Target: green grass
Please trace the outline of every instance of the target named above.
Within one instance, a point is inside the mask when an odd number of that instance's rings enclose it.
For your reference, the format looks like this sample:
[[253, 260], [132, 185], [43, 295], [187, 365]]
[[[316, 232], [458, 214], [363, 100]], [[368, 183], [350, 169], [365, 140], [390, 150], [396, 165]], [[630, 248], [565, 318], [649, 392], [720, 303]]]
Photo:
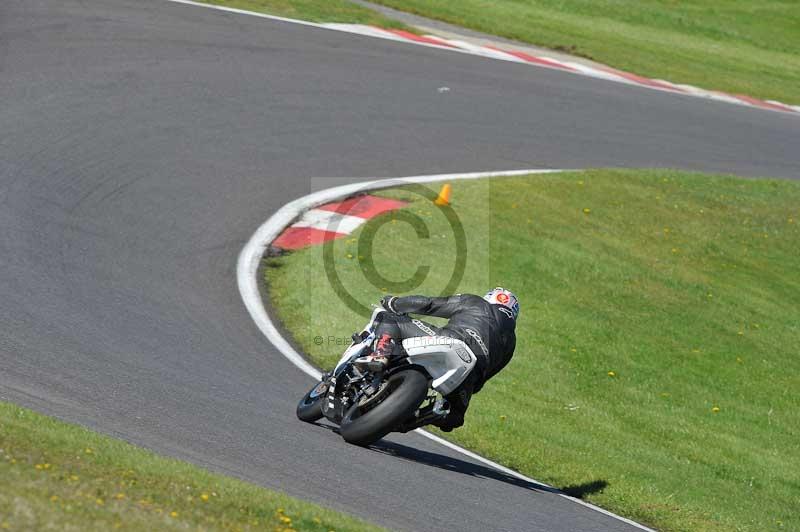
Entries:
[[795, 0], [686, 0], [445, 0], [375, 0], [381, 4], [485, 32], [583, 56], [632, 72], [671, 81], [783, 101], [787, 103], [800, 103], [800, 7]]
[[212, 473], [187, 463], [161, 457], [126, 443], [44, 416], [8, 403], [0, 402], [0, 529], [25, 531], [49, 529], [91, 531], [126, 530], [242, 530], [363, 531], [377, 529], [354, 519], [244, 482]]
[[[800, 530], [800, 395], [800, 183], [659, 171], [598, 171], [454, 182], [453, 204], [467, 235], [468, 251], [465, 272], [457, 291], [480, 293], [499, 283], [515, 290], [522, 300], [517, 352], [509, 367], [475, 396], [465, 427], [446, 437], [524, 473], [560, 487], [607, 482], [605, 489], [586, 496], [594, 503], [664, 530]], [[454, 235], [439, 211], [414, 191], [399, 189], [383, 193], [413, 202], [404, 211], [420, 216], [430, 230], [429, 239], [422, 239], [395, 214], [386, 214], [333, 246], [334, 263], [343, 286], [362, 303], [376, 302], [386, 289], [363, 281], [358, 239], [378, 225], [374, 258], [377, 271], [394, 282], [410, 277], [420, 264], [432, 265], [429, 276], [415, 293], [439, 293], [453, 270]], [[266, 270], [273, 305], [301, 348], [321, 366], [330, 367], [344, 348], [327, 335], [345, 338], [366, 321], [337, 298], [328, 282], [319, 246], [268, 261]]]
[[206, 3], [280, 16], [305, 20], [315, 22], [328, 22], [366, 24], [389, 28], [410, 29], [400, 22], [383, 16], [379, 13], [345, 0], [327, 0], [323, 1], [315, 0], [200, 0]]

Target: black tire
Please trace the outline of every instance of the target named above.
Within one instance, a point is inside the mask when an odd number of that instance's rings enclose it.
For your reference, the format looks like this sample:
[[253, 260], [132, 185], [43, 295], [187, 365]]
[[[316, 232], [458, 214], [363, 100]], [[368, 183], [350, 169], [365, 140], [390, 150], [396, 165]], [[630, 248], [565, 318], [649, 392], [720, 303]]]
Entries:
[[319, 392], [322, 382], [320, 382], [305, 394], [298, 404], [296, 411], [297, 417], [302, 421], [312, 423], [323, 417], [322, 406], [322, 402], [326, 395], [327, 388], [324, 388], [322, 392]]
[[387, 382], [389, 394], [385, 399], [376, 406], [366, 412], [362, 413], [358, 405], [351, 407], [345, 415], [340, 426], [340, 434], [349, 443], [361, 446], [366, 446], [380, 439], [393, 430], [401, 423], [411, 417], [428, 395], [428, 378], [422, 373], [416, 370], [411, 369], [398, 372], [390, 376]]

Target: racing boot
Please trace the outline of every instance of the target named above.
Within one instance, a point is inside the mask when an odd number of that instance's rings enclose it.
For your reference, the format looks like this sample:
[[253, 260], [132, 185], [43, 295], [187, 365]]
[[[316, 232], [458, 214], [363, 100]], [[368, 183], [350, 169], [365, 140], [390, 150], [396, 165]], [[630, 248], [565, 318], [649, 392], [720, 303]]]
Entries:
[[388, 334], [384, 334], [376, 340], [374, 350], [372, 354], [359, 358], [354, 361], [354, 365], [360, 369], [369, 371], [375, 373], [385, 370], [389, 362], [389, 358], [392, 354], [396, 345], [393, 338]]
[[449, 405], [449, 413], [443, 418], [433, 422], [432, 424], [438, 427], [445, 432], [450, 432], [454, 429], [460, 427], [464, 424], [464, 417], [469, 405], [470, 400], [474, 389], [474, 376], [470, 375], [458, 388], [445, 397]]

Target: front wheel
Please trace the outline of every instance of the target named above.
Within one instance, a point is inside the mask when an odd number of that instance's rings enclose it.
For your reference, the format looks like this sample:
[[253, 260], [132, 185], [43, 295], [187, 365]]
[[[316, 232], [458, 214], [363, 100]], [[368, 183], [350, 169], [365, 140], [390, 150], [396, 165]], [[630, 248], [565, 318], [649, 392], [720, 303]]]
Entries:
[[381, 397], [375, 406], [372, 399], [365, 404], [354, 404], [346, 413], [340, 425], [340, 434], [349, 443], [362, 446], [366, 446], [380, 439], [393, 430], [403, 422], [412, 417], [427, 396], [428, 390], [428, 378], [419, 371], [411, 369], [395, 373], [389, 377], [378, 393]]
[[327, 389], [327, 385], [323, 380], [309, 391], [305, 395], [299, 402], [296, 410], [296, 414], [299, 419], [306, 422], [313, 423], [323, 417], [322, 406], [322, 402], [325, 396]]

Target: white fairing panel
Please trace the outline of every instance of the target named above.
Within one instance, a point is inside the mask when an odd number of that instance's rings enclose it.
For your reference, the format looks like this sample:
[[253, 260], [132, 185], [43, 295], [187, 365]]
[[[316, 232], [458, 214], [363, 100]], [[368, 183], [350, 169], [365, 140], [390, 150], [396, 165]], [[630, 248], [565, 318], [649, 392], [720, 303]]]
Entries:
[[334, 369], [334, 374], [338, 371], [340, 367], [348, 361], [355, 354], [371, 344], [374, 340], [374, 332], [373, 330], [375, 322], [378, 316], [386, 310], [378, 307], [374, 309], [370, 320], [362, 331], [369, 333], [360, 343], [349, 346], [345, 351]]
[[461, 384], [474, 367], [477, 360], [475, 355], [465, 343], [457, 339], [441, 336], [427, 336], [404, 339], [402, 343], [411, 363], [419, 365], [425, 368], [433, 379], [432, 388], [443, 395], [449, 394]]

